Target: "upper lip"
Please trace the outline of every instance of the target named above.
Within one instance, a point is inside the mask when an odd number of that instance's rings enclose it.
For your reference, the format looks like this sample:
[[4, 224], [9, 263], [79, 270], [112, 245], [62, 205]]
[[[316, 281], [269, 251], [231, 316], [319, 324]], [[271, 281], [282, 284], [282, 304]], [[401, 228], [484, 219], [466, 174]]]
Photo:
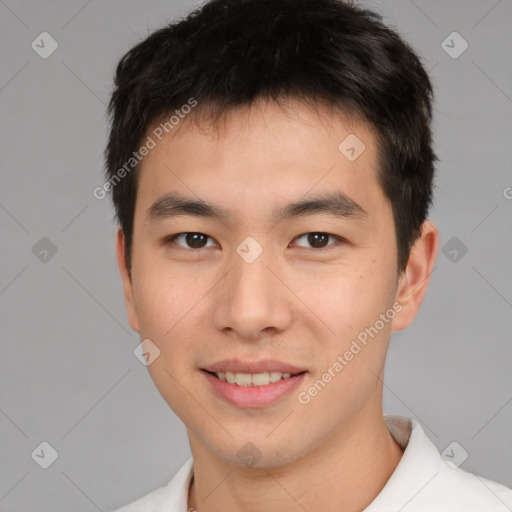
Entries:
[[224, 372], [241, 373], [254, 374], [268, 372], [277, 372], [295, 374], [304, 372], [305, 370], [291, 364], [276, 360], [269, 360], [271, 359], [256, 361], [244, 361], [237, 359], [225, 359], [211, 364], [203, 368], [204, 369], [211, 372]]

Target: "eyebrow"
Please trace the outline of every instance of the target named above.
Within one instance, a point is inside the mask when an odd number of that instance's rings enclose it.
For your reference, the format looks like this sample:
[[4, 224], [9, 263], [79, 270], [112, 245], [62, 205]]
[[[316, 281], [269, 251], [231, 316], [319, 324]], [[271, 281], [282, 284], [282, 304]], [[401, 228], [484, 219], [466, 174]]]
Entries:
[[[297, 201], [273, 209], [272, 218], [276, 223], [285, 219], [316, 214], [326, 214], [345, 219], [364, 220], [368, 219], [368, 214], [364, 208], [344, 193], [338, 191], [334, 193], [308, 196]], [[147, 211], [146, 221], [156, 221], [174, 218], [178, 216], [187, 215], [206, 218], [217, 218], [226, 220], [231, 217], [230, 211], [201, 199], [194, 199], [173, 193], [168, 193], [155, 201]]]

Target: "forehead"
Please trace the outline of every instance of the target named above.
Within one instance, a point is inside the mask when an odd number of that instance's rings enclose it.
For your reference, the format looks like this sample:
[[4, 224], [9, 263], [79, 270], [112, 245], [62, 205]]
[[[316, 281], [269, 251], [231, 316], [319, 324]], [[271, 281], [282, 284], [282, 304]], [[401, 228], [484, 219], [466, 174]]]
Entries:
[[386, 201], [377, 182], [377, 147], [374, 132], [368, 124], [350, 120], [339, 112], [320, 105], [314, 109], [298, 101], [291, 100], [279, 105], [264, 101], [258, 101], [250, 107], [231, 110], [214, 126], [192, 117], [182, 119], [179, 125], [161, 136], [161, 141], [152, 133], [160, 124], [154, 123], [146, 134], [155, 139], [156, 145], [143, 160], [140, 169], [138, 189], [142, 212], [146, 213], [153, 203], [167, 193], [177, 191], [188, 196], [193, 196], [214, 204], [232, 205], [234, 209], [243, 207], [244, 211], [255, 213], [260, 208], [275, 208], [275, 203], [283, 204], [309, 194], [316, 195], [339, 191], [350, 197], [368, 212], [379, 201]]

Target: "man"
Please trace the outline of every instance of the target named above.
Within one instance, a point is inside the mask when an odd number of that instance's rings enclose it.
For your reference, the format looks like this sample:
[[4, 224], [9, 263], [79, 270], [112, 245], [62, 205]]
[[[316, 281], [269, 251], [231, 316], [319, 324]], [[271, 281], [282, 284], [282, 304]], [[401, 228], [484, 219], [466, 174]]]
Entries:
[[502, 511], [512, 510], [512, 490], [448, 465], [415, 420], [382, 414], [383, 367], [391, 332], [403, 329], [413, 322], [425, 295], [438, 251], [439, 233], [427, 216], [432, 201], [435, 155], [431, 146], [432, 88], [428, 76], [413, 50], [375, 14], [337, 0], [212, 0], [181, 21], [153, 33], [124, 56], [118, 66], [109, 112], [113, 121], [107, 151], [107, 187], [112, 193], [118, 221], [117, 253], [130, 325], [140, 335], [148, 369], [161, 395], [186, 426], [192, 455], [169, 484], [118, 510], [122, 512], [253, 511]]

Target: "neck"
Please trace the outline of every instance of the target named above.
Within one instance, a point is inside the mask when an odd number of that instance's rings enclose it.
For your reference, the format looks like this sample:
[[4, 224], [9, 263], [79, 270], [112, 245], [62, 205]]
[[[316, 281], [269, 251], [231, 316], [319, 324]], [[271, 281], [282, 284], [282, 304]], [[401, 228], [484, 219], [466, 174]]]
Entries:
[[243, 510], [248, 512], [265, 510], [269, 512], [296, 512], [299, 506], [306, 510], [321, 510], [325, 512], [351, 512], [360, 511], [370, 504], [382, 489], [400, 461], [403, 451], [390, 434], [379, 406], [378, 414], [369, 414], [364, 408], [345, 425], [341, 427], [328, 439], [322, 440], [322, 444], [302, 457], [287, 465], [268, 468], [248, 468], [229, 463], [213, 454], [189, 432], [189, 436], [194, 462], [194, 477], [189, 489], [188, 508], [202, 512], [221, 510], [228, 512]]

